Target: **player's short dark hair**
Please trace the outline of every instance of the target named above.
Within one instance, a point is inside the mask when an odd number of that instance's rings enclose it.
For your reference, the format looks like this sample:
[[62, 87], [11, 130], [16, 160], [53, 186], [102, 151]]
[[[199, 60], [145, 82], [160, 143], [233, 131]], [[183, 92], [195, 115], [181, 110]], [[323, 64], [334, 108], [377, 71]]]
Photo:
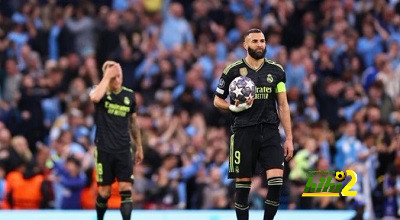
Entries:
[[243, 41], [252, 33], [263, 33], [260, 29], [256, 28], [251, 28], [253, 29], [249, 29], [243, 37]]

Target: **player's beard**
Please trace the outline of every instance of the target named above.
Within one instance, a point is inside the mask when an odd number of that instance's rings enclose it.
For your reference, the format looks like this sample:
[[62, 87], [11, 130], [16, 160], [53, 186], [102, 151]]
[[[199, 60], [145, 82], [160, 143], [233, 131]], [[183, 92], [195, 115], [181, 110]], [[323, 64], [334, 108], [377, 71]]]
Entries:
[[262, 51], [258, 52], [257, 51], [252, 49], [253, 48], [248, 47], [248, 53], [253, 59], [257, 60], [265, 58], [266, 50], [266, 49], [265, 47]]

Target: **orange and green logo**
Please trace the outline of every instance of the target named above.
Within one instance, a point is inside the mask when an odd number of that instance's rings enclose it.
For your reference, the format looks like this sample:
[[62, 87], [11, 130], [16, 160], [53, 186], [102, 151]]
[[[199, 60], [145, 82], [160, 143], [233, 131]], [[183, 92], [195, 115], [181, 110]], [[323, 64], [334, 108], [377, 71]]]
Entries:
[[[346, 175], [344, 171], [323, 171], [321, 170], [317, 171], [313, 171], [309, 170], [307, 174], [308, 180], [302, 195], [302, 197], [328, 197], [351, 196], [356, 196], [357, 191], [349, 191], [354, 186], [357, 181], [357, 174], [352, 170], [346, 170]], [[350, 175], [351, 179], [343, 188], [343, 181]], [[314, 182], [314, 178], [318, 176], [319, 173], [322, 176], [318, 180], [318, 182]]]

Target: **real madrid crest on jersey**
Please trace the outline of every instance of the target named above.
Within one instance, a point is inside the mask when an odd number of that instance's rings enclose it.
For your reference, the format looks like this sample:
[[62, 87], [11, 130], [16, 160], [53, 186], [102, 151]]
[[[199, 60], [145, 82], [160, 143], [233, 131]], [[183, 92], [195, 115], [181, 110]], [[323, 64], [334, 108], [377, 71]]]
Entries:
[[273, 78], [271, 74], [268, 74], [267, 77], [267, 81], [268, 83], [272, 83], [273, 82]]
[[246, 76], [248, 73], [247, 68], [245, 67], [243, 67], [239, 69], [240, 75], [242, 76]]
[[124, 103], [125, 105], [129, 105], [130, 103], [130, 101], [128, 97], [124, 97]]

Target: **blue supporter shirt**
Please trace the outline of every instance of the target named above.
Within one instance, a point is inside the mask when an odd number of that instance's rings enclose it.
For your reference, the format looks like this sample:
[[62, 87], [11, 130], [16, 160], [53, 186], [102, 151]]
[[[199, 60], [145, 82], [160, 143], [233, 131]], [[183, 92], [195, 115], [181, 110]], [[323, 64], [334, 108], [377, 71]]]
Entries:
[[266, 58], [268, 59], [272, 59], [273, 60], [277, 54], [281, 51], [282, 47], [281, 45], [274, 45], [274, 46], [267, 44]]
[[344, 170], [345, 167], [353, 163], [358, 161], [358, 154], [361, 152], [362, 148], [362, 144], [358, 139], [354, 137], [350, 137], [346, 135], [343, 135], [336, 143], [335, 165], [338, 170]]
[[161, 36], [160, 37], [163, 44], [168, 50], [172, 49], [175, 45], [182, 45], [185, 43], [193, 43], [194, 39], [191, 28], [188, 22], [183, 18], [179, 18], [172, 16], [169, 12], [166, 17], [162, 26], [161, 32]]
[[293, 66], [289, 61], [285, 68], [286, 70], [286, 77], [287, 81], [286, 82], [286, 87], [288, 91], [291, 87], [295, 87], [301, 91], [303, 90], [303, 82], [306, 76], [306, 71], [303, 65], [301, 65]]
[[378, 35], [377, 35], [371, 39], [365, 38], [367, 37], [362, 37], [358, 40], [357, 45], [357, 50], [362, 57], [366, 67], [369, 67], [374, 65], [374, 59], [376, 55], [383, 52], [382, 38]]

